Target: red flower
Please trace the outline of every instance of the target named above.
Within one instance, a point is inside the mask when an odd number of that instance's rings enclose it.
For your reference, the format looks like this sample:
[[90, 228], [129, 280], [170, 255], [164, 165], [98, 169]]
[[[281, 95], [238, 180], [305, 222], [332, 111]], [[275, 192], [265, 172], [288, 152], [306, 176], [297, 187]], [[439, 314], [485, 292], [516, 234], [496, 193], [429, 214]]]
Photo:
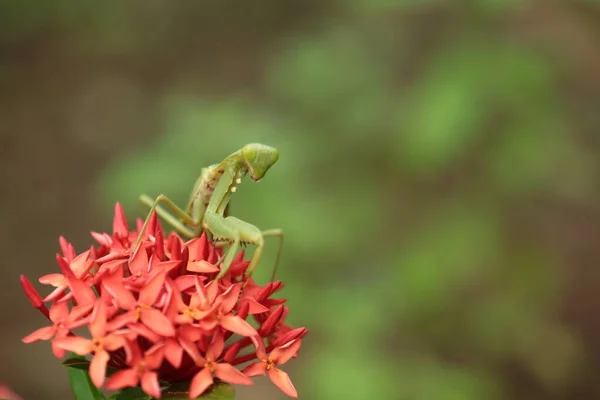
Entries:
[[218, 332], [213, 338], [210, 346], [206, 352], [206, 358], [202, 357], [194, 346], [188, 347], [188, 353], [192, 358], [196, 364], [202, 368], [194, 377], [191, 382], [190, 387], [189, 394], [191, 398], [197, 397], [205, 391], [210, 386], [214, 383], [213, 374], [223, 381], [235, 384], [248, 385], [253, 384], [252, 380], [229, 363], [221, 362], [217, 362], [224, 349], [224, 342], [222, 332]]
[[[67, 350], [80, 355], [91, 354], [90, 376], [95, 386], [116, 389], [139, 386], [150, 396], [160, 398], [159, 381], [172, 382], [190, 381], [189, 398], [200, 396], [216, 378], [233, 384], [252, 385], [251, 376], [268, 374], [272, 381], [289, 396], [298, 396], [287, 374], [277, 367], [296, 355], [307, 328], [292, 328], [284, 322], [289, 310], [284, 304], [286, 299], [275, 299], [271, 296], [282, 287], [281, 282], [273, 282], [262, 287], [244, 275], [249, 262], [243, 259], [243, 250], [235, 259], [226, 275], [221, 279], [215, 280], [220, 268], [214, 265], [222, 255], [222, 249], [214, 247], [204, 235], [186, 242], [173, 232], [166, 238], [154, 213], [137, 252], [132, 255], [132, 248], [142, 224], [139, 220], [135, 231], [129, 231], [122, 208], [116, 204], [112, 234], [92, 233], [99, 245], [79, 254], [62, 236], [59, 241], [62, 253], [56, 257], [61, 273], [44, 275], [39, 282], [56, 287], [46, 298], [42, 298], [28, 280], [22, 275], [21, 283], [31, 303], [52, 321], [52, 325], [39, 329], [22, 339], [27, 343], [50, 339], [55, 356], [62, 358]], [[71, 331], [87, 324], [91, 338], [74, 335]], [[108, 363], [118, 370], [106, 380], [106, 372]], [[259, 325], [256, 330], [248, 321], [250, 315]], [[258, 360], [243, 370], [238, 365]], [[255, 349], [238, 356], [246, 348], [252, 349], [252, 343]]]
[[287, 395], [294, 398], [298, 397], [297, 392], [287, 373], [276, 367], [283, 364], [296, 355], [301, 345], [301, 339], [293, 340], [281, 346], [276, 348], [268, 356], [261, 339], [260, 341], [255, 337], [251, 338], [256, 348], [256, 355], [261, 361], [248, 365], [242, 372], [249, 376], [264, 375], [268, 374], [271, 381]]
[[90, 377], [93, 383], [98, 387], [102, 386], [105, 378], [107, 365], [110, 358], [109, 352], [119, 349], [126, 345], [125, 336], [117, 333], [108, 333], [106, 328], [107, 320], [106, 305], [101, 299], [96, 304], [89, 327], [92, 338], [90, 339], [76, 336], [58, 337], [53, 339], [53, 345], [65, 350], [73, 352], [79, 355], [86, 355], [93, 352], [93, 356], [90, 365]]
[[141, 381], [141, 386], [146, 393], [155, 398], [161, 398], [161, 393], [157, 370], [162, 363], [164, 355], [164, 343], [159, 343], [153, 346], [143, 354], [137, 342], [135, 341], [129, 343], [128, 347], [131, 351], [132, 355], [128, 364], [132, 368], [123, 369], [113, 374], [107, 381], [105, 387], [110, 390], [116, 390], [128, 387], [136, 387]]
[[[89, 313], [93, 306], [91, 305], [82, 305], [74, 307], [69, 314], [68, 302], [59, 302], [52, 305], [49, 312], [49, 318], [54, 325], [40, 328], [21, 340], [25, 343], [32, 343], [41, 340], [48, 340], [54, 337], [55, 338], [65, 337], [69, 334], [69, 330], [78, 328], [84, 325], [88, 322], [89, 318], [80, 318], [84, 315]], [[52, 347], [53, 352], [56, 357], [61, 358], [64, 356], [64, 349], [57, 347], [54, 341]]]
[[111, 295], [120, 308], [127, 311], [114, 319], [110, 326], [112, 330], [119, 329], [125, 325], [140, 321], [147, 327], [155, 333], [164, 336], [175, 336], [175, 329], [172, 322], [159, 310], [153, 307], [163, 291], [167, 271], [163, 270], [148, 280], [140, 290], [137, 301], [132, 292], [123, 284], [123, 269], [117, 269], [114, 273], [105, 277], [102, 282], [102, 288]]
[[[45, 301], [51, 301], [61, 296], [69, 286], [69, 281], [66, 275], [54, 273], [52, 274], [45, 275], [39, 278], [40, 283], [56, 287], [56, 289], [43, 300]], [[69, 266], [76, 278], [80, 279], [87, 276], [86, 275], [93, 266], [93, 260], [88, 259], [90, 251], [89, 250], [71, 259], [66, 260], [69, 264]], [[74, 250], [72, 246], [69, 248]], [[61, 239], [65, 239], [61, 237]]]

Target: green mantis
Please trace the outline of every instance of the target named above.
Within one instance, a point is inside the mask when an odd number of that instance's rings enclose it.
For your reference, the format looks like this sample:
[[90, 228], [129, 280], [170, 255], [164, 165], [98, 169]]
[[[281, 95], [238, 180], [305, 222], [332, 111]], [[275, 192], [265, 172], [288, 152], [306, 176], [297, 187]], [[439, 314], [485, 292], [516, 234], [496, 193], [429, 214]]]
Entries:
[[[234, 217], [224, 215], [233, 194], [247, 174], [254, 181], [259, 181], [278, 160], [279, 154], [277, 149], [261, 144], [253, 143], [244, 146], [218, 163], [203, 169], [193, 188], [190, 198], [185, 209], [181, 209], [172, 201], [162, 194], [154, 199], [146, 195], [140, 195], [140, 201], [151, 208], [133, 248], [135, 255], [141, 243], [142, 236], [154, 211], [180, 234], [188, 238], [198, 237], [205, 229], [212, 234], [215, 245], [225, 248], [223, 255], [217, 264], [222, 264], [217, 280], [225, 275], [243, 243], [257, 245], [247, 269], [246, 274], [250, 276], [258, 264], [264, 247], [264, 237], [279, 237], [279, 244], [271, 277], [273, 281], [276, 272], [283, 242], [283, 232], [279, 229], [261, 230], [253, 225]], [[161, 207], [160, 203], [166, 205], [176, 216]]]

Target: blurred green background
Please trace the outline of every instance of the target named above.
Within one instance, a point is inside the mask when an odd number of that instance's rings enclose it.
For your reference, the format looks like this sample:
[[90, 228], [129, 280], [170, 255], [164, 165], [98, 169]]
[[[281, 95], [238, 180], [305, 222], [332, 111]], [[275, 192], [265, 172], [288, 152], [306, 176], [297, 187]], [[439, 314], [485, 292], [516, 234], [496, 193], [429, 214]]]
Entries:
[[[17, 282], [21, 272], [33, 279], [58, 270], [53, 258], [63, 234], [81, 251], [92, 243], [89, 230], [110, 230], [114, 202], [121, 201], [132, 221], [146, 211], [136, 202], [139, 193], [165, 194], [183, 205], [201, 168], [218, 161], [248, 142], [262, 142], [280, 148], [281, 159], [260, 183], [245, 182], [233, 198], [231, 213], [264, 229], [281, 227], [286, 235], [279, 278], [285, 280], [291, 324], [311, 329], [298, 359], [286, 365], [302, 399], [319, 400], [405, 399], [409, 400], [600, 399], [600, 189], [600, 8], [596, 1], [276, 0], [253, 1], [57, 1], [1, 0], [0, 5], [0, 251], [4, 267], [0, 377], [27, 399], [69, 399], [67, 376], [45, 343], [24, 346], [19, 339], [46, 322], [30, 307]], [[282, 399], [286, 397], [264, 378], [253, 387], [238, 389], [238, 399]], [[256, 279], [267, 282], [276, 241], [269, 242]]]

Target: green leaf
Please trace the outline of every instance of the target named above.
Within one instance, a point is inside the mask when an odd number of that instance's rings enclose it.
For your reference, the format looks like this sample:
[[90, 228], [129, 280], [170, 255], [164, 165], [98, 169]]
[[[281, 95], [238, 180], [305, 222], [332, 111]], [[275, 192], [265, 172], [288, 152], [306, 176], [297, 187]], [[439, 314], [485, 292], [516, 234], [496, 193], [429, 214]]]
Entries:
[[61, 365], [71, 368], [87, 371], [89, 370], [89, 367], [90, 361], [84, 358], [75, 357], [65, 360]]
[[151, 400], [153, 396], [150, 396], [143, 391], [140, 387], [136, 387], [132, 388], [128, 388], [123, 390], [114, 397], [114, 400]]
[[[89, 371], [90, 361], [84, 358], [73, 357], [66, 360], [62, 363], [62, 365], [69, 368], [73, 368], [85, 371]], [[117, 371], [115, 367], [107, 366], [106, 376], [110, 376]]]
[[[223, 382], [217, 382], [201, 396], [196, 399], [199, 400], [234, 400], [235, 396], [235, 389], [230, 385]], [[163, 399], [180, 400], [189, 400], [188, 394], [189, 382], [184, 382], [184, 383], [173, 385], [163, 394]]]
[[[68, 369], [70, 385], [76, 400], [105, 400], [104, 396], [92, 383], [88, 372], [77, 367], [71, 367]], [[71, 359], [79, 358], [81, 361], [86, 359], [83, 357], [76, 356]]]

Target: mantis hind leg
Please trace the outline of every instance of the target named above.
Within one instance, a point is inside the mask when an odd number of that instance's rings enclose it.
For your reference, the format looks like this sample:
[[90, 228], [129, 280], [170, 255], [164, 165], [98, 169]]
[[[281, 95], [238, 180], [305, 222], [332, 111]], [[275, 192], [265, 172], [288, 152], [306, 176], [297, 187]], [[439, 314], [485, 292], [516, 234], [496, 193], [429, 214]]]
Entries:
[[[284, 237], [282, 229], [272, 229], [266, 230], [261, 232], [263, 238], [270, 237], [278, 237], [279, 241], [274, 263], [273, 268], [270, 279], [271, 283], [274, 280], [280, 258], [283, 245], [283, 237]], [[255, 268], [258, 263], [258, 259], [254, 266]], [[253, 270], [247, 272], [252, 274]]]
[[171, 227], [184, 236], [191, 238], [198, 235], [195, 230], [191, 229], [185, 225], [157, 203], [160, 201], [166, 202], [167, 201], [171, 202], [168, 208], [177, 208], [181, 213], [185, 213], [165, 197], [164, 200], [153, 199], [146, 195], [140, 195], [139, 201], [150, 208], [150, 210], [140, 233], [144, 231], [153, 211], [156, 211], [157, 215], [167, 222]]
[[166, 205], [187, 224], [195, 227], [200, 226], [202, 221], [196, 221], [168, 198], [161, 194], [153, 201], [149, 196], [145, 195], [140, 196], [139, 200], [144, 204], [149, 206], [150, 210], [138, 235], [133, 247], [132, 259], [137, 252], [141, 243], [142, 238], [153, 213], [156, 209], [157, 214], [163, 218], [179, 232], [189, 237], [193, 237], [196, 236], [196, 231], [186, 226], [170, 214], [165, 210], [159, 207], [159, 203], [163, 203]]

